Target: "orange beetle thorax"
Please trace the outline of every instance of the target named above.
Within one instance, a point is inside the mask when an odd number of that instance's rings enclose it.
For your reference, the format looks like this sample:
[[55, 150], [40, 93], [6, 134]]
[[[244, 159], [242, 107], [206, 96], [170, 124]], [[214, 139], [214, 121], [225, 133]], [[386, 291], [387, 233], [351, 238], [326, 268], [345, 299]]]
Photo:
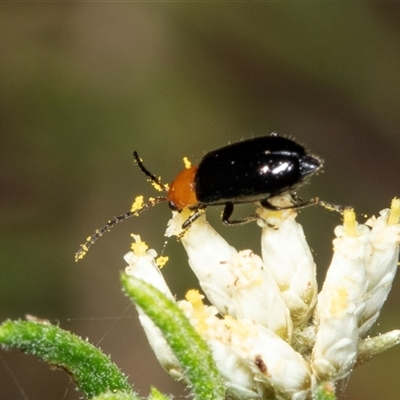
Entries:
[[195, 191], [195, 177], [197, 170], [198, 166], [194, 166], [187, 169], [184, 169], [175, 179], [171, 184], [167, 196], [167, 198], [171, 205], [178, 210], [188, 207], [193, 207], [198, 205], [198, 202]]

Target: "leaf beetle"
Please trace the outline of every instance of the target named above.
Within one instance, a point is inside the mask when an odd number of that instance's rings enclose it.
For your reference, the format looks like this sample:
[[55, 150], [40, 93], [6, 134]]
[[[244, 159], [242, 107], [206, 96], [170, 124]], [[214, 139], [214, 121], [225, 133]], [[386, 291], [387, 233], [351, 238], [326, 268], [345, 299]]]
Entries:
[[[166, 196], [156, 197], [124, 214], [111, 220], [87, 239], [76, 254], [75, 259], [83, 258], [91, 245], [106, 231], [116, 224], [132, 216], [136, 215], [161, 202], [167, 202], [172, 210], [179, 211], [189, 209], [193, 211], [189, 218], [184, 222], [182, 227], [184, 231], [205, 211], [206, 207], [213, 205], [224, 205], [221, 219], [224, 224], [231, 225], [247, 223], [256, 219], [257, 214], [234, 220], [230, 220], [235, 204], [259, 202], [264, 207], [268, 209], [282, 209], [271, 204], [269, 199], [287, 192], [291, 193], [311, 175], [322, 167], [322, 160], [315, 156], [307, 153], [304, 147], [292, 140], [274, 133], [268, 136], [257, 137], [231, 144], [205, 154], [203, 158], [199, 164], [185, 169], [179, 173], [169, 186], [164, 184], [145, 167], [137, 152], [133, 151], [134, 159], [142, 171], [156, 187], [165, 192]], [[305, 202], [296, 202], [291, 206], [284, 208], [301, 208], [318, 202], [317, 197]]]

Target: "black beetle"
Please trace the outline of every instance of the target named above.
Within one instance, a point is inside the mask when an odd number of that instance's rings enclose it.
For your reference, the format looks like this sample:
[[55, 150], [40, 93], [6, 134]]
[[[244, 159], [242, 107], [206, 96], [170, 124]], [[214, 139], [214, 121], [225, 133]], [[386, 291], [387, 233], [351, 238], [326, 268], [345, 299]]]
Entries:
[[[244, 203], [260, 202], [263, 207], [270, 209], [280, 209], [269, 202], [269, 198], [291, 192], [304, 182], [305, 178], [315, 172], [322, 166], [322, 162], [318, 157], [307, 154], [304, 147], [292, 140], [275, 134], [269, 136], [257, 137], [232, 144], [213, 151], [206, 154], [198, 165], [183, 170], [174, 180], [169, 187], [162, 184], [158, 178], [146, 169], [136, 151], [133, 153], [135, 160], [141, 169], [160, 190], [165, 191], [168, 195], [155, 198], [137, 208], [111, 220], [104, 226], [96, 231], [81, 247], [76, 255], [76, 259], [82, 258], [92, 244], [107, 230], [117, 223], [141, 212], [161, 202], [168, 202], [171, 209], [178, 211], [188, 208], [193, 210], [193, 214], [184, 222], [182, 228], [187, 229], [204, 211], [207, 206], [214, 205], [225, 205], [221, 220], [228, 225], [245, 223], [257, 219], [256, 215], [234, 220], [230, 220], [235, 204]], [[298, 208], [317, 203], [318, 199], [312, 199], [307, 202], [298, 202], [286, 208]]]

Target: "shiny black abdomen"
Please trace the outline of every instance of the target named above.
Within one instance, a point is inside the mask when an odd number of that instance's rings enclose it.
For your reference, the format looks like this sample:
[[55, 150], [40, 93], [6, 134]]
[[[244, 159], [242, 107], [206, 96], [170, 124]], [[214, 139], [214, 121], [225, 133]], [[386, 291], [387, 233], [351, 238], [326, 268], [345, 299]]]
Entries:
[[227, 202], [242, 203], [258, 201], [290, 191], [303, 182], [305, 177], [315, 171], [321, 166], [321, 162], [318, 158], [308, 155], [303, 147], [292, 140], [275, 135], [259, 137], [232, 144], [214, 151], [207, 153], [199, 164], [195, 179], [196, 196], [200, 203], [205, 205], [218, 204], [223, 204]]

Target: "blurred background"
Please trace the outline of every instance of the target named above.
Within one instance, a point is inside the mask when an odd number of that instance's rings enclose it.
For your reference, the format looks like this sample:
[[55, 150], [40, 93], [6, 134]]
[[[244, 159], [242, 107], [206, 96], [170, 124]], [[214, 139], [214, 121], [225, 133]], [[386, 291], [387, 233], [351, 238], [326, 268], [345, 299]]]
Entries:
[[[183, 167], [182, 157], [187, 156], [194, 164], [200, 161], [204, 153], [236, 141], [275, 132], [292, 137], [325, 160], [324, 173], [313, 177], [312, 182], [298, 192], [304, 200], [316, 195], [330, 202], [354, 206], [359, 213], [371, 214], [389, 206], [392, 197], [400, 195], [400, 8], [398, 3], [196, 2], [166, 2], [98, 3], [1, 3], [0, 8], [0, 206], [1, 220], [0, 263], [0, 319], [23, 318], [27, 313], [47, 319], [96, 343], [120, 366], [143, 396], [148, 394], [150, 385], [183, 398], [187, 393], [158, 366], [138, 323], [136, 311], [121, 291], [118, 274], [126, 266], [122, 256], [129, 251], [131, 232], [138, 233], [153, 248], [161, 252], [165, 239], [163, 235], [170, 213], [166, 205], [159, 206], [114, 228], [95, 244], [87, 256], [77, 264], [73, 255], [86, 237], [112, 217], [128, 210], [137, 194], [152, 195], [156, 194], [132, 160], [132, 150], [137, 150], [150, 170], [169, 183]], [[67, 375], [18, 352], [0, 352], [0, 398], [12, 400], [76, 399], [80, 397]], [[400, 399], [400, 347], [385, 353], [356, 370], [341, 387], [340, 399]], [[334, 226], [340, 223], [340, 216], [313, 206], [299, 215], [318, 266], [319, 282], [323, 281], [330, 260]], [[179, 298], [196, 283], [180, 244], [171, 239], [164, 252], [171, 258], [163, 273]], [[256, 224], [232, 228], [224, 227], [218, 220], [222, 208], [210, 207], [207, 213], [211, 224], [239, 249], [250, 248], [260, 254], [260, 232]], [[400, 327], [400, 283], [398, 278], [373, 334]], [[252, 206], [240, 206], [237, 215], [252, 213]]]

